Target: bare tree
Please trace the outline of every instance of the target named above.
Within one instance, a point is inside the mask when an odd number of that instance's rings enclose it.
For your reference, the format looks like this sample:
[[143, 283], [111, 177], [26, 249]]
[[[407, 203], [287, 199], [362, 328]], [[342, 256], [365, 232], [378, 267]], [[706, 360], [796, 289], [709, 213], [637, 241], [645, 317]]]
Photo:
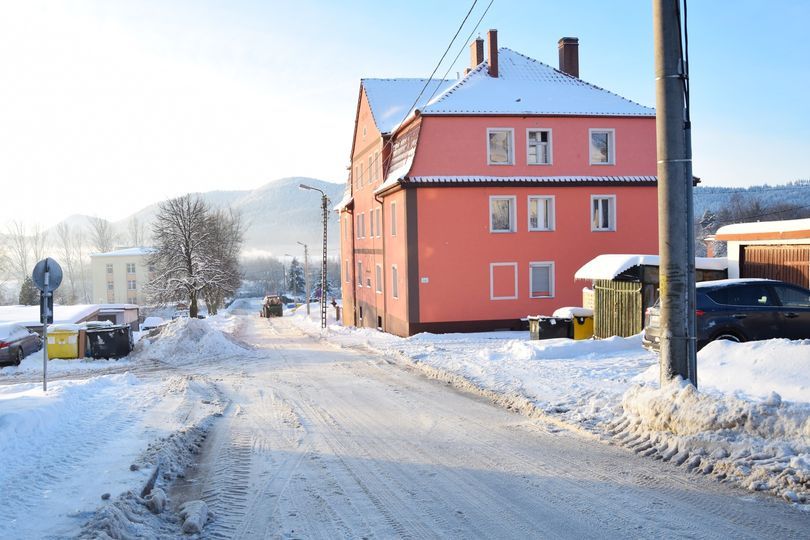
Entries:
[[207, 261], [204, 274], [205, 285], [202, 291], [209, 313], [216, 314], [218, 310], [224, 303], [225, 297], [234, 295], [241, 284], [241, 274], [239, 266], [239, 257], [244, 234], [242, 222], [240, 214], [231, 211], [227, 212], [220, 210], [209, 213], [208, 221], [209, 233], [205, 254]]
[[92, 247], [99, 253], [109, 252], [113, 249], [114, 243], [114, 234], [110, 222], [104, 219], [96, 217], [88, 217], [90, 228], [90, 238]]
[[33, 258], [33, 264], [45, 258], [46, 254], [47, 231], [43, 230], [39, 224], [35, 224], [31, 233], [29, 241]]
[[146, 289], [153, 302], [160, 304], [181, 300], [188, 300], [190, 317], [196, 317], [198, 312], [198, 297], [205, 286], [203, 273], [207, 263], [205, 250], [209, 239], [208, 218], [208, 206], [197, 196], [187, 195], [161, 203], [152, 230], [155, 250], [148, 263], [155, 267], [155, 277], [147, 284]]
[[77, 263], [81, 265], [81, 261], [77, 261], [76, 254], [76, 250], [73, 244], [74, 237], [69, 225], [65, 222], [60, 222], [56, 228], [56, 234], [58, 246], [58, 256], [64, 270], [64, 274], [66, 278], [66, 282], [60, 289], [61, 301], [68, 304], [76, 303], [77, 295], [76, 287], [77, 275]]
[[22, 222], [16, 221], [12, 221], [7, 228], [6, 240], [7, 242], [7, 258], [10, 269], [15, 279], [22, 283], [29, 274], [33, 267], [30, 263], [30, 251], [29, 240], [25, 226]]
[[134, 214], [128, 222], [128, 234], [129, 244], [134, 247], [143, 246], [145, 242], [146, 234], [146, 228], [144, 223], [140, 221]]

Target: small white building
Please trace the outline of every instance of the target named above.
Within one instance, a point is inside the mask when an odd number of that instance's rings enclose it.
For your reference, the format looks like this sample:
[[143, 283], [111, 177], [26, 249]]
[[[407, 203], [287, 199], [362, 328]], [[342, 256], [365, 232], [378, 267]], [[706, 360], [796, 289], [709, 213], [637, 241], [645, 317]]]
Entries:
[[810, 287], [810, 219], [788, 220], [734, 224], [721, 227], [715, 234], [715, 240], [727, 242], [728, 271], [730, 278], [744, 278], [749, 277], [777, 279], [804, 287]]
[[153, 248], [147, 247], [134, 247], [103, 253], [91, 254], [91, 262], [93, 301], [100, 304], [111, 304], [122, 303], [142, 305], [146, 302], [146, 296], [144, 292], [144, 285], [154, 277], [154, 271], [149, 265], [149, 256], [154, 252]]

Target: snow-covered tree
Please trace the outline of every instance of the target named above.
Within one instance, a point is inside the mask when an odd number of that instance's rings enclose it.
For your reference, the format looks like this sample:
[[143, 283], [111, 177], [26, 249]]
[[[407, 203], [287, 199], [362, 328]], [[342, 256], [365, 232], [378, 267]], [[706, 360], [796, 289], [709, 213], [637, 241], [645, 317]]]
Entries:
[[233, 294], [241, 283], [238, 261], [243, 235], [241, 221], [234, 213], [211, 211], [204, 201], [196, 195], [187, 195], [160, 203], [158, 213], [153, 224], [152, 234], [155, 251], [148, 262], [155, 268], [155, 278], [147, 284], [146, 290], [152, 301], [159, 304], [182, 300], [188, 302], [190, 317], [196, 317], [198, 313], [198, 300], [202, 297], [209, 303], [209, 309], [213, 314], [224, 301], [225, 296]]
[[305, 281], [304, 270], [296, 258], [293, 258], [287, 272], [287, 287], [289, 291], [296, 295], [300, 295], [305, 293]]
[[33, 282], [32, 277], [26, 277], [23, 282], [20, 290], [19, 299], [19, 303], [26, 306], [37, 305], [39, 302], [39, 292]]

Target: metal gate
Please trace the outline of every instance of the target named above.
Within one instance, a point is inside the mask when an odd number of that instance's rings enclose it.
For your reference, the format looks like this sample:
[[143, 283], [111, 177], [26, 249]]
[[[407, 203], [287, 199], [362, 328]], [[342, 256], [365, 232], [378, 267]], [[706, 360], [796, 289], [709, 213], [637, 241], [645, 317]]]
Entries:
[[795, 284], [804, 287], [810, 287], [810, 246], [806, 245], [742, 245], [740, 256], [740, 277], [775, 279]]

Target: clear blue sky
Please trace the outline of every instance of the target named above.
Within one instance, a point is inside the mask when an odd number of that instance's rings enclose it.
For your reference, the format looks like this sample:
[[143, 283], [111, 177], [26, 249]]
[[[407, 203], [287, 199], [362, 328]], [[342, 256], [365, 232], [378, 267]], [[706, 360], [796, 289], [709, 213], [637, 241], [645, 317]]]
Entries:
[[[75, 0], [62, 2], [0, 0], [0, 174], [5, 192], [30, 202], [39, 190], [48, 190], [46, 223], [74, 212], [118, 219], [153, 201], [190, 191], [249, 189], [283, 176], [310, 176], [333, 181], [345, 181], [360, 77], [420, 77], [429, 75], [472, 1], [467, 0], [390, 2], [336, 1]], [[689, 5], [694, 171], [708, 185], [748, 185], [810, 178], [807, 162], [810, 119], [807, 91], [810, 86], [810, 1], [691, 1]], [[495, 1], [479, 30], [499, 29], [499, 43], [556, 67], [558, 37], [575, 36], [580, 38], [580, 74], [583, 79], [646, 105], [654, 106], [651, 3], [645, 0]], [[465, 38], [489, 0], [481, 0], [459, 39]], [[5, 218], [30, 217], [30, 207], [16, 205]], [[450, 74], [462, 71], [469, 59], [466, 49]], [[463, 45], [455, 44], [450, 57]]]

